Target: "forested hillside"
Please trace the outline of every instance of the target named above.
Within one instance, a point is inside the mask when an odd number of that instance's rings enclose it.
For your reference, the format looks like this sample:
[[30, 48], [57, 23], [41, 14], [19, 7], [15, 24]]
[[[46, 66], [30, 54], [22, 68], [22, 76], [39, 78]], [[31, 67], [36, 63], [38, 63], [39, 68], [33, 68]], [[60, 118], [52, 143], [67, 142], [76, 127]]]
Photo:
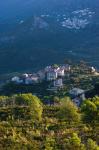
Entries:
[[99, 26], [99, 7], [98, 0], [88, 0], [84, 1], [80, 0], [65, 0], [59, 1], [53, 0], [49, 1], [41, 0], [40, 1], [34, 0], [24, 1], [14, 0], [16, 1], [9, 0], [8, 2], [4, 1], [0, 2], [1, 9], [0, 10], [1, 17], [0, 22], [0, 73], [6, 73], [20, 71], [33, 71], [37, 70], [46, 65], [53, 63], [63, 63], [65, 58], [69, 58], [76, 61], [82, 59], [86, 60], [86, 61], [99, 67], [98, 63], [99, 51], [98, 53], [99, 47], [99, 32], [98, 34]]
[[99, 150], [99, 145], [98, 147], [99, 141], [99, 97], [95, 97], [91, 99], [86, 99], [83, 103], [80, 108], [76, 108], [78, 107], [67, 97], [61, 98], [63, 99], [55, 98], [54, 103], [55, 104], [50, 106], [48, 105], [44, 105], [39, 98], [36, 97], [31, 94], [21, 94], [19, 95], [15, 95], [11, 97], [1, 96], [0, 99], [0, 149], [3, 150], [17, 150], [15, 149], [22, 150], [20, 149], [27, 150]]

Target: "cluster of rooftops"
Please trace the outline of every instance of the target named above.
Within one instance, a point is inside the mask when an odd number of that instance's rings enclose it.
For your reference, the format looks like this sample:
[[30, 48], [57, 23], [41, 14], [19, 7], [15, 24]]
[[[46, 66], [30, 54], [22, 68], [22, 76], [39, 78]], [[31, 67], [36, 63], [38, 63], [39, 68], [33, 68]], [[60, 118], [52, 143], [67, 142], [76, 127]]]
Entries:
[[49, 81], [53, 81], [54, 86], [62, 86], [62, 80], [65, 75], [65, 73], [71, 70], [71, 69], [70, 65], [66, 64], [67, 65], [59, 65], [61, 66], [54, 65], [45, 67], [44, 69], [39, 71], [36, 73], [30, 74], [26, 73], [19, 76], [15, 76], [10, 80], [13, 82], [17, 84], [24, 84], [28, 85], [30, 84], [34, 84], [44, 81], [44, 80]]
[[[50, 90], [54, 91], [60, 88], [63, 88], [63, 85], [64, 77], [71, 72], [71, 66], [67, 64], [63, 65], [59, 65], [61, 66], [56, 65], [48, 66], [44, 68], [45, 69], [39, 71], [36, 73], [31, 73], [33, 74], [26, 73], [19, 76], [14, 76], [11, 80], [11, 82], [14, 82], [16, 84], [20, 84], [18, 85], [22, 84], [29, 85], [41, 83], [41, 82], [46, 81], [49, 83], [49, 88], [46, 90]], [[74, 103], [76, 103], [77, 106], [79, 106], [84, 99], [85, 101], [85, 91], [81, 89], [77, 88], [74, 88], [69, 91], [70, 96], [72, 99]], [[96, 71], [94, 67], [91, 67], [91, 71], [92, 73], [96, 73]]]

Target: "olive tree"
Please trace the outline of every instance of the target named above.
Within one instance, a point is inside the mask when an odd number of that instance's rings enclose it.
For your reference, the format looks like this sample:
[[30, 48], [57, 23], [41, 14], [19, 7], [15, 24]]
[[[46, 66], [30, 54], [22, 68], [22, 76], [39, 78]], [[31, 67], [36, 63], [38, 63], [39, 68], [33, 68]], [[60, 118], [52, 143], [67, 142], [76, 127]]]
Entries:
[[80, 120], [80, 113], [78, 113], [78, 109], [76, 105], [69, 99], [71, 98], [66, 97], [62, 99], [60, 105], [60, 109], [58, 113], [58, 115], [59, 119], [63, 120], [69, 123], [70, 124], [71, 123], [75, 123], [73, 122], [77, 123], [76, 122], [78, 123]]
[[37, 96], [33, 96], [32, 94], [21, 94], [16, 96], [16, 101], [17, 103], [22, 105], [23, 102], [23, 106], [25, 103], [25, 106], [29, 106], [31, 118], [33, 121], [33, 122], [37, 121], [41, 121], [42, 120], [42, 116], [43, 108], [42, 104], [40, 100]]

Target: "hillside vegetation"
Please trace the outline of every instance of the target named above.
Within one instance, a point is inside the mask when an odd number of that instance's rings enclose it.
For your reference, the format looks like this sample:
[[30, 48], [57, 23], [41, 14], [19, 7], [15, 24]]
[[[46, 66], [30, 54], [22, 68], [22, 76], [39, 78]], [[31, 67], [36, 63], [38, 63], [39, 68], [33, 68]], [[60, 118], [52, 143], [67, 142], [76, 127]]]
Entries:
[[69, 97], [65, 97], [61, 99], [55, 99], [55, 103], [51, 106], [43, 104], [40, 99], [35, 96], [31, 94], [18, 94], [20, 95], [16, 95], [9, 97], [5, 96], [1, 96], [0, 99], [0, 150], [35, 150], [99, 150], [99, 145], [98, 147], [99, 141], [99, 97], [95, 97], [91, 99], [86, 99], [83, 103], [79, 109], [72, 101], [71, 101]]

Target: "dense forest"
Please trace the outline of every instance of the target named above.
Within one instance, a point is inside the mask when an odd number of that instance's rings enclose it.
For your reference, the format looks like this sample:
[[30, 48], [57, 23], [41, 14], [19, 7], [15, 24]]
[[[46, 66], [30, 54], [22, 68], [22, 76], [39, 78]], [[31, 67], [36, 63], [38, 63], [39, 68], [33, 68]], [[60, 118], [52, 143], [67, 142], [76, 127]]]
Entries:
[[99, 97], [97, 96], [94, 97], [89, 99], [86, 99], [79, 108], [75, 105], [69, 97], [64, 97], [60, 99], [59, 97], [54, 97], [54, 104], [50, 105], [44, 105], [41, 100], [37, 97], [32, 95], [33, 94], [16, 94], [18, 95], [8, 96], [0, 96], [0, 150], [56, 150], [99, 150], [99, 145], [98, 147], [99, 141]]

